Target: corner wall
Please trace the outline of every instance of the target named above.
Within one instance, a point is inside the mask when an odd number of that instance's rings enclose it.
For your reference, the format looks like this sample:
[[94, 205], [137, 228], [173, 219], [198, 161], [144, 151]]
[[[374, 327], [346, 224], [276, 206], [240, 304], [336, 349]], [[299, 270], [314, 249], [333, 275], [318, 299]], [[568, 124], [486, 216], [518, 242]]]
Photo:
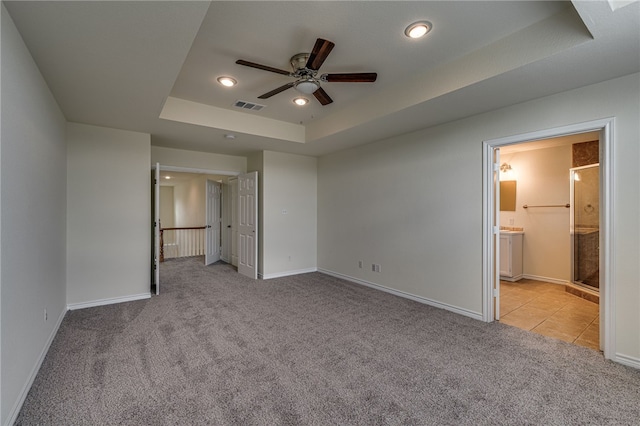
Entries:
[[67, 204], [67, 304], [73, 309], [150, 297], [150, 269], [149, 265], [151, 233], [150, 154], [150, 135], [146, 134], [73, 123], [68, 123]]
[[2, 266], [0, 276], [1, 353], [0, 375], [1, 381], [0, 424], [11, 424], [17, 415], [50, 344], [66, 311], [66, 247], [66, 121], [3, 4], [1, 10], [1, 87], [2, 97], [0, 177], [0, 262]]
[[[640, 177], [640, 126], [640, 73], [554, 95], [409, 134], [321, 157], [318, 169], [318, 266], [323, 270], [417, 297], [427, 302], [478, 318], [482, 316], [482, 141], [610, 117], [615, 117], [613, 149], [614, 198], [613, 205], [615, 301], [615, 342], [617, 359], [640, 368], [640, 316], [637, 311], [640, 300]], [[381, 264], [381, 272], [371, 272], [371, 263]], [[365, 269], [358, 268], [358, 260], [364, 260]]]
[[262, 217], [264, 222], [264, 230], [262, 237], [264, 241], [262, 257], [263, 261], [262, 278], [269, 278], [313, 271], [317, 270], [317, 159], [313, 157], [265, 151], [264, 156]]

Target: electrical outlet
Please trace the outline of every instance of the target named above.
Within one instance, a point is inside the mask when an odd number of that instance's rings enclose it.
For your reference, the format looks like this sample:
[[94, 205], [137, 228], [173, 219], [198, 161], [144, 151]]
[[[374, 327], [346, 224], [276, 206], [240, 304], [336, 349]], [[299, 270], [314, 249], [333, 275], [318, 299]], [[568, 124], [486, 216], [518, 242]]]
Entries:
[[514, 218], [510, 218], [509, 221], [509, 225], [514, 225]]
[[372, 264], [371, 267], [371, 269], [374, 273], [376, 270], [376, 264]]
[[48, 314], [46, 309], [44, 309], [44, 321], [47, 322], [48, 320]]
[[288, 256], [288, 261], [291, 261], [291, 256]]
[[358, 263], [359, 268], [362, 269], [363, 267], [363, 261], [359, 260]]

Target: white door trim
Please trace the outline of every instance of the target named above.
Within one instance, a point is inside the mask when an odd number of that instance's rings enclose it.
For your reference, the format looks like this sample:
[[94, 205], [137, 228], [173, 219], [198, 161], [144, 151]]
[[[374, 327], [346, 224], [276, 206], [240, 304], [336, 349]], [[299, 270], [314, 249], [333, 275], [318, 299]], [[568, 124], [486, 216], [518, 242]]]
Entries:
[[613, 155], [615, 117], [597, 120], [501, 138], [483, 141], [483, 245], [482, 249], [483, 271], [483, 321], [494, 322], [493, 297], [493, 283], [496, 265], [495, 252], [495, 240], [493, 236], [494, 193], [493, 182], [493, 149], [508, 145], [595, 131], [600, 131], [600, 153], [601, 199], [600, 260], [600, 282], [605, 284], [600, 288], [601, 348], [606, 359], [615, 359], [615, 276], [613, 272], [615, 267], [614, 242], [614, 194]]
[[154, 274], [155, 294], [160, 295], [160, 264], [159, 266], [160, 258], [160, 219], [159, 215], [160, 209], [160, 174], [161, 168], [158, 162], [155, 166], [154, 183], [154, 223], [153, 227], [154, 231], [154, 252], [153, 256], [154, 260], [153, 268]]

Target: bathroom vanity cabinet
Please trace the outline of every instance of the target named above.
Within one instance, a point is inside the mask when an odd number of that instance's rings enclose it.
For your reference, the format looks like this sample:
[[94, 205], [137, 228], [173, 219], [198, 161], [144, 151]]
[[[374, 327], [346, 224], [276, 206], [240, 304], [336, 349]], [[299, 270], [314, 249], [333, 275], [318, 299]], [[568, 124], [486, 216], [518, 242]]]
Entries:
[[500, 270], [500, 279], [508, 281], [517, 281], [521, 279], [523, 274], [523, 232], [513, 231], [500, 231], [500, 260], [499, 264]]

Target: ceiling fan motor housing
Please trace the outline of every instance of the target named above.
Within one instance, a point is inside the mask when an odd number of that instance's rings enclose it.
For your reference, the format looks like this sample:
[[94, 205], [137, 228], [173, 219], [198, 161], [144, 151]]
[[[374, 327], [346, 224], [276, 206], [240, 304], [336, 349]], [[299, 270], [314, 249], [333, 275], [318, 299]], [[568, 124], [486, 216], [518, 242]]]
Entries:
[[308, 59], [310, 55], [309, 53], [300, 53], [295, 55], [290, 59], [290, 63], [292, 67], [294, 73], [305, 68], [308, 61]]

